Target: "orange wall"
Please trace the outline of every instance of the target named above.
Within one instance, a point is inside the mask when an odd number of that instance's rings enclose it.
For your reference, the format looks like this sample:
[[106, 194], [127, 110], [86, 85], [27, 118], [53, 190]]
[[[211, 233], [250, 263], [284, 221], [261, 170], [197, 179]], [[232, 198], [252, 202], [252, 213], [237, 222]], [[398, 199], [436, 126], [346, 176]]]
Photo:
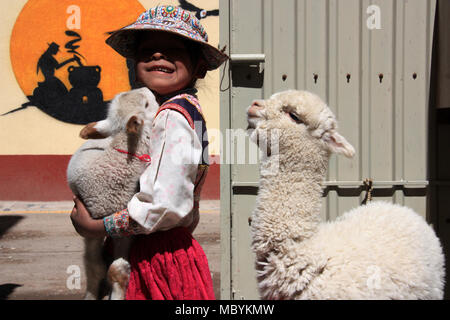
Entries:
[[[36, 72], [39, 59], [52, 42], [58, 43], [60, 51], [53, 57], [60, 63], [75, 56], [65, 46], [71, 38], [64, 31], [71, 30], [81, 35], [83, 39], [75, 44], [80, 46], [75, 50], [84, 56], [83, 63], [90, 66], [101, 65], [101, 79], [98, 85], [103, 94], [104, 101], [110, 100], [115, 94], [129, 89], [128, 72], [124, 60], [103, 43], [107, 32], [132, 22], [144, 10], [162, 3], [161, 1], [149, 0], [108, 0], [114, 4], [105, 8], [103, 0], [17, 0], [0, 2], [0, 9], [3, 13], [0, 31], [0, 66], [2, 73], [0, 80], [0, 89], [2, 100], [0, 107], [1, 115], [21, 106], [31, 99], [26, 97], [32, 95], [38, 83], [45, 80], [42, 71]], [[65, 170], [70, 157], [84, 141], [79, 138], [78, 134], [83, 125], [61, 121], [34, 106], [29, 107], [0, 117], [0, 200], [26, 200], [41, 201], [70, 199], [70, 193], [65, 182]], [[205, 114], [209, 130], [219, 130], [219, 70], [208, 73], [207, 77], [198, 83], [200, 101]], [[203, 195], [210, 198], [219, 198], [219, 165], [212, 165], [207, 181], [208, 190]], [[210, 43], [217, 46], [219, 41], [219, 17], [212, 16], [201, 20], [202, 24], [208, 32]], [[70, 65], [77, 65], [74, 61], [55, 71], [55, 75], [70, 91], [71, 85], [68, 80]], [[219, 0], [192, 0], [188, 1], [206, 10], [219, 9]], [[209, 149], [211, 157], [218, 156], [220, 148], [219, 141], [213, 140]], [[166, 0], [164, 4], [178, 5], [178, 0]], [[73, 5], [77, 6], [80, 12], [74, 11]]]

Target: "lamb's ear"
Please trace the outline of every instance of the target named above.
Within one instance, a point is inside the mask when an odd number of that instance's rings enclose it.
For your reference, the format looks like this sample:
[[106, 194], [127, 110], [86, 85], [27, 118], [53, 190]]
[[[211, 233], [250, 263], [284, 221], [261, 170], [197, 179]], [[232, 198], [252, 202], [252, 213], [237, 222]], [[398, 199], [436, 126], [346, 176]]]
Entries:
[[324, 141], [327, 145], [330, 151], [338, 154], [342, 154], [347, 157], [350, 158], [354, 156], [355, 152], [355, 150], [353, 146], [342, 136], [336, 131], [332, 130], [329, 134], [325, 134], [323, 138]]
[[126, 132], [129, 134], [138, 134], [140, 130], [143, 125], [143, 121], [136, 116], [134, 114], [128, 121], [126, 125]]
[[84, 139], [101, 139], [106, 137], [103, 133], [99, 132], [97, 128], [96, 129], [97, 123], [98, 122], [92, 122], [87, 125], [80, 131], [79, 136]]

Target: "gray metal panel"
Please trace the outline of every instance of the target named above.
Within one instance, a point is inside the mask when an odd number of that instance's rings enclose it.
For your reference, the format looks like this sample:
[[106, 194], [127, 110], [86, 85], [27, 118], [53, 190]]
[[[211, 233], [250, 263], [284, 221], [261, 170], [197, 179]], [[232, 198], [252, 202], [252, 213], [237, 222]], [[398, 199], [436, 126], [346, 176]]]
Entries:
[[[254, 195], [238, 195], [233, 188], [232, 205], [232, 248], [232, 299], [239, 299], [254, 299], [258, 298], [254, 268], [253, 269], [255, 258], [250, 249], [250, 233], [248, 219], [253, 211], [254, 201]], [[232, 157], [232, 183], [254, 181], [258, 180], [258, 164], [243, 164], [238, 157], [243, 156], [248, 159], [249, 148], [239, 150], [243, 145], [242, 141], [245, 141], [245, 146], [251, 145], [244, 130], [247, 126], [245, 111], [246, 107], [250, 105], [252, 100], [263, 96], [262, 88], [252, 88], [240, 86], [233, 81], [231, 111], [232, 129], [231, 134], [233, 138], [229, 140], [236, 157]], [[258, 0], [247, 0], [245, 1], [231, 1], [231, 9], [232, 15], [231, 53], [263, 53], [263, 11], [262, 2]], [[247, 69], [233, 69], [233, 80], [247, 77]], [[241, 16], [246, 19], [235, 19]]]
[[[428, 93], [430, 62], [429, 46], [431, 33], [430, 31], [429, 15], [424, 15], [429, 11], [430, 5], [430, 1], [406, 1], [403, 8], [404, 16], [404, 34], [403, 41], [405, 53], [403, 59], [404, 64], [403, 77], [404, 82], [403, 119], [404, 123], [403, 140], [403, 173], [406, 180], [411, 179], [421, 179], [424, 171], [426, 173], [427, 145], [427, 133], [428, 109], [423, 107], [428, 105]], [[404, 202], [405, 205], [412, 207], [420, 212], [425, 212], [426, 204], [424, 199], [405, 197]], [[417, 73], [417, 79], [412, 78], [413, 73]]]
[[[222, 141], [220, 155], [221, 155], [220, 178], [220, 207], [221, 235], [220, 239], [221, 245], [221, 257], [220, 280], [221, 285], [220, 292], [220, 299], [231, 299], [231, 284], [232, 280], [231, 273], [231, 218], [231, 190], [230, 186], [231, 180], [231, 166], [223, 161], [222, 157], [226, 156], [223, 139]], [[231, 127], [230, 111], [228, 107], [231, 102], [230, 90], [223, 91], [223, 88], [228, 88], [230, 85], [229, 68], [221, 68], [221, 80], [220, 106], [220, 125], [222, 133]], [[220, 44], [229, 48], [230, 44], [229, 38], [230, 34], [229, 13], [229, 1], [219, 1], [220, 23]]]
[[[360, 43], [361, 27], [354, 27], [361, 25], [361, 1], [339, 1], [335, 0], [329, 2], [329, 39], [330, 43], [329, 70], [329, 92], [328, 103], [339, 121], [339, 130], [358, 151], [353, 159], [349, 159], [333, 155], [330, 163], [329, 180], [361, 181], [360, 158], [361, 153], [359, 142], [361, 104], [359, 99], [361, 80], [360, 70], [361, 66]], [[345, 211], [357, 205], [359, 201], [358, 197], [339, 197], [332, 192], [328, 208], [328, 218], [333, 219]]]
[[[360, 184], [367, 177], [375, 181], [377, 199], [387, 199], [410, 206], [425, 216], [427, 168], [427, 118], [429, 75], [435, 1], [411, 0], [396, 1], [388, 0], [221, 0], [221, 44], [229, 43], [230, 54], [265, 54], [264, 72], [259, 75], [254, 66], [232, 65], [232, 87], [221, 94], [222, 132], [226, 138], [226, 129], [246, 129], [245, 109], [253, 99], [267, 98], [275, 92], [291, 88], [311, 90], [325, 99], [337, 116], [341, 133], [355, 146], [357, 153], [354, 159], [332, 156], [329, 167], [327, 196], [323, 202], [322, 215], [324, 219], [333, 219], [347, 210], [358, 205], [362, 198]], [[249, 151], [232, 149], [238, 139], [249, 140], [234, 131], [234, 137], [224, 141], [224, 154], [228, 155], [233, 150], [235, 154], [221, 174], [222, 182], [222, 201], [229, 201], [229, 205], [223, 205], [223, 228], [231, 227], [231, 231], [224, 230], [223, 242], [228, 234], [231, 240], [225, 243], [226, 249], [222, 268], [227, 267], [226, 275], [230, 280], [230, 285], [222, 284], [223, 297], [238, 299], [258, 298], [253, 268], [254, 258], [250, 248], [250, 236], [247, 220], [253, 209], [258, 178], [257, 164], [236, 164], [238, 155], [248, 160]], [[371, 4], [381, 8], [381, 29], [370, 30], [365, 23], [370, 15], [366, 11]]]

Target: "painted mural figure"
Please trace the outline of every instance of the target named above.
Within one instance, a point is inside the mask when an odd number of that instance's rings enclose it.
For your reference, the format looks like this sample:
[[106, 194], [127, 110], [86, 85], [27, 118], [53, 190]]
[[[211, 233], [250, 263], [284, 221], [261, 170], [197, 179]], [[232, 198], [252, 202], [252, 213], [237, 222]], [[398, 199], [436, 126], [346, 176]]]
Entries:
[[74, 57], [63, 62], [59, 63], [53, 56], [59, 52], [59, 45], [53, 42], [54, 43], [49, 44], [49, 47], [40, 58], [38, 62], [37, 69], [37, 74], [40, 69], [44, 76], [46, 81], [50, 80], [54, 76], [55, 70], [59, 69], [68, 63], [76, 61], [81, 67], [81, 61], [79, 57], [74, 54]]
[[193, 4], [185, 0], [179, 0], [179, 6], [184, 9], [195, 13], [196, 18], [200, 20], [205, 18], [208, 16], [219, 16], [219, 10], [217, 9], [211, 10], [207, 10], [200, 8]]
[[49, 47], [41, 56], [38, 61], [37, 68], [37, 72], [41, 71], [45, 79], [43, 82], [38, 82], [38, 87], [34, 90], [33, 95], [32, 102], [37, 103], [40, 105], [53, 105], [61, 103], [68, 93], [68, 91], [62, 81], [55, 76], [55, 71], [69, 63], [77, 61], [80, 66], [82, 65], [79, 57], [74, 54], [74, 57], [59, 63], [54, 56], [59, 52], [59, 45], [53, 41], [49, 46]]
[[[48, 44], [48, 48], [38, 59], [36, 73], [42, 72], [45, 80], [38, 83], [31, 96], [26, 96], [29, 100], [20, 107], [12, 110], [4, 114], [5, 115], [24, 109], [30, 106], [35, 106], [54, 118], [66, 122], [77, 124], [83, 124], [104, 119], [106, 115], [106, 106], [109, 101], [103, 101], [103, 92], [97, 87], [101, 78], [101, 66], [87, 66], [82, 63], [81, 58], [86, 59], [77, 50], [80, 46], [75, 44], [83, 39], [76, 31], [68, 30], [64, 33], [73, 39], [64, 44], [68, 53], [74, 54], [72, 58], [59, 62], [55, 57], [60, 50], [60, 46], [54, 42]], [[70, 91], [61, 80], [55, 76], [55, 71], [71, 63], [75, 64], [68, 67], [68, 79], [71, 86]]]

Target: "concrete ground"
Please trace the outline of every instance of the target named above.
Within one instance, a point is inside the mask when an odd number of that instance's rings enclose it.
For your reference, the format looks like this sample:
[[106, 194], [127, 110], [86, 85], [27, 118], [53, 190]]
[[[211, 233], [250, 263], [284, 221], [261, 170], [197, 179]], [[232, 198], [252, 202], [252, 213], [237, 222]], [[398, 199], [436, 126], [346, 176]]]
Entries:
[[[4, 201], [0, 204], [0, 300], [41, 299], [45, 300], [62, 299], [80, 299], [84, 296], [85, 284], [85, 276], [82, 257], [83, 253], [83, 239], [75, 232], [69, 217], [74, 202], [48, 202], [36, 203]], [[200, 204], [200, 222], [193, 235], [202, 246], [208, 258], [213, 281], [216, 299], [220, 299], [220, 202], [216, 200], [203, 200]]]

